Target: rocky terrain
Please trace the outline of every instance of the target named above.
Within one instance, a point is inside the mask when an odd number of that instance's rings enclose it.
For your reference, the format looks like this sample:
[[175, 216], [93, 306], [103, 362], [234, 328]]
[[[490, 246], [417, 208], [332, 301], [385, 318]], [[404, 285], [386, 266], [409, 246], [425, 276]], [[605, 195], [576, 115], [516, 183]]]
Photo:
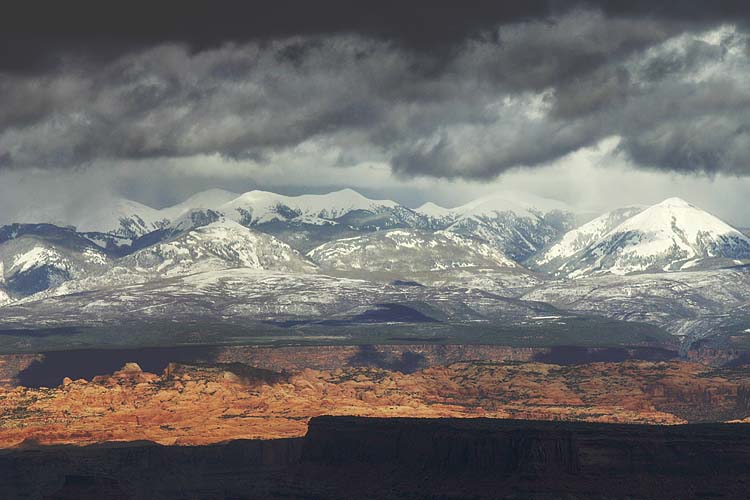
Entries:
[[0, 391], [0, 446], [8, 448], [30, 442], [45, 444], [86, 444], [113, 441], [147, 440], [165, 444], [203, 444], [235, 439], [265, 439], [304, 436], [310, 418], [320, 415], [349, 415], [383, 417], [481, 417], [663, 424], [736, 420], [750, 416], [750, 377], [744, 369], [712, 369], [701, 365], [677, 361], [665, 362], [627, 361], [571, 366], [538, 363], [488, 362], [463, 362], [405, 373], [380, 368], [354, 367], [328, 371], [306, 369], [296, 373], [257, 369], [241, 364], [205, 365], [170, 364], [162, 375], [144, 372], [132, 362], [110, 376], [98, 376], [89, 381], [65, 379], [59, 387], [35, 389], [20, 387]]

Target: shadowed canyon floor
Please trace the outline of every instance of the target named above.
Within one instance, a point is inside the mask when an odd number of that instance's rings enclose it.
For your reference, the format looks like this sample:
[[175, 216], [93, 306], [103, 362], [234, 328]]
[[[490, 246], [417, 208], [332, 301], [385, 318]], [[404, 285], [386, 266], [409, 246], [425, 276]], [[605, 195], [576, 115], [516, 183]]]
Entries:
[[565, 365], [574, 365], [595, 362], [616, 362], [631, 359], [662, 361], [678, 358], [678, 352], [668, 349], [642, 346], [601, 348], [566, 346], [544, 347], [517, 347], [496, 345], [418, 344], [368, 344], [364, 345], [318, 345], [283, 347], [196, 345], [192, 346], [90, 349], [74, 349], [34, 353], [0, 354], [0, 386], [55, 387], [66, 377], [90, 379], [97, 375], [111, 373], [120, 369], [126, 362], [136, 362], [145, 371], [161, 373], [170, 362], [185, 363], [239, 363], [258, 368], [280, 371], [298, 372], [306, 368], [325, 371], [355, 367], [372, 367], [408, 373], [434, 366], [442, 366], [466, 360], [501, 361], [533, 361]]
[[750, 477], [746, 464], [750, 457], [750, 426], [719, 424], [655, 426], [478, 419], [373, 419], [354, 417], [320, 417], [312, 419], [305, 437], [273, 440], [242, 440], [203, 446], [164, 446], [142, 442], [86, 446], [29, 447], [0, 451], [0, 498], [161, 500], [165, 499], [311, 499], [580, 500], [674, 500], [746, 498]]
[[32, 442], [42, 444], [87, 444], [114, 441], [148, 440], [163, 444], [205, 444], [237, 439], [264, 439], [298, 437], [306, 434], [309, 418], [321, 415], [346, 415], [380, 417], [481, 417], [655, 424], [740, 420], [750, 416], [750, 374], [744, 369], [717, 368], [681, 361], [627, 361], [568, 366], [528, 362], [463, 362], [427, 368], [410, 373], [367, 367], [350, 367], [330, 371], [306, 369], [292, 373], [253, 368], [243, 364], [170, 364], [162, 374], [143, 372], [137, 364], [128, 364], [110, 376], [95, 376], [91, 381], [66, 379], [58, 388], [16, 388], [0, 390], [0, 446], [8, 448]]

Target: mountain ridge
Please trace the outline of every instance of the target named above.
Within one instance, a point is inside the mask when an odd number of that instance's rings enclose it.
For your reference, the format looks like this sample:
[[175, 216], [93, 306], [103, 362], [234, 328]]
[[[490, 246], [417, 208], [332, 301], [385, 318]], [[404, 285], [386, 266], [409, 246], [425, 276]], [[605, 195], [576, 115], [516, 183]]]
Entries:
[[520, 268], [519, 264], [505, 256], [502, 252], [485, 243], [446, 231], [429, 232], [424, 230], [394, 229], [328, 242], [310, 251], [307, 255], [323, 269], [336, 270], [364, 270], [372, 272], [392, 271], [409, 272], [425, 272], [449, 269], [476, 268]]

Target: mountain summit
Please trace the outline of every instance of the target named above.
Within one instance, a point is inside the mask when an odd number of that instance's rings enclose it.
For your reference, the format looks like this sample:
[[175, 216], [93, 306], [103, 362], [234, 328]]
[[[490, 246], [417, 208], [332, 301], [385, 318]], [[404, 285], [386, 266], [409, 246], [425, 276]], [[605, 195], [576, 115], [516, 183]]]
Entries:
[[396, 202], [389, 200], [372, 200], [351, 189], [344, 189], [321, 195], [313, 195], [287, 196], [265, 191], [251, 191], [243, 194], [221, 206], [216, 208], [231, 218], [242, 222], [246, 225], [254, 225], [276, 221], [286, 221], [294, 219], [304, 222], [315, 224], [324, 224], [326, 220], [334, 220], [344, 216], [354, 211], [366, 211], [375, 213], [398, 206]]
[[[607, 273], [621, 275], [641, 272], [682, 270], [706, 265], [708, 260], [739, 259], [750, 259], [750, 238], [716, 217], [680, 198], [670, 198], [627, 218], [588, 245], [571, 255], [553, 271], [573, 277], [584, 275]], [[545, 252], [546, 257], [537, 257], [536, 262], [543, 265], [551, 262], [575, 248], [573, 242], [584, 240], [587, 233], [596, 234], [595, 227], [607, 227], [607, 222], [617, 221], [623, 211], [607, 214], [571, 232], [558, 243]]]

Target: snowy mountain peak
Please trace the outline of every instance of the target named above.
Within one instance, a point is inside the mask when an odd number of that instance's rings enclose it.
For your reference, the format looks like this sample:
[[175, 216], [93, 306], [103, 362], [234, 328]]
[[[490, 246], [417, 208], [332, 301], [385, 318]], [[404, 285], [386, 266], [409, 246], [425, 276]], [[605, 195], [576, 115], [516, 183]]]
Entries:
[[454, 210], [440, 206], [432, 202], [427, 202], [415, 209], [415, 212], [430, 217], [438, 219], [450, 216]]
[[189, 211], [197, 209], [214, 209], [236, 198], [239, 194], [222, 189], [216, 188], [196, 193], [179, 203], [161, 210], [164, 217], [173, 220], [179, 217]]
[[415, 210], [416, 212], [433, 218], [485, 216], [495, 216], [502, 213], [512, 213], [519, 217], [536, 218], [550, 212], [558, 212], [573, 213], [572, 209], [564, 203], [556, 200], [525, 194], [498, 192], [478, 198], [455, 208], [445, 208], [432, 202], [426, 202]]
[[698, 237], [702, 234], [706, 237], [714, 239], [719, 236], [734, 234], [745, 237], [735, 229], [718, 218], [679, 198], [670, 198], [645, 210], [624, 222], [620, 227], [616, 228], [617, 232], [634, 231], [666, 235], [679, 235], [679, 239], [687, 246], [694, 246]]
[[135, 201], [118, 197], [113, 197], [100, 202], [94, 207], [83, 205], [68, 209], [65, 218], [65, 225], [75, 227], [78, 232], [97, 232], [113, 234], [126, 238], [136, 238], [165, 226], [167, 222], [162, 214], [157, 210]]
[[391, 200], [376, 200], [368, 198], [351, 188], [346, 188], [331, 193], [320, 195], [303, 195], [296, 198], [310, 202], [317, 199], [326, 202], [335, 207], [349, 207], [353, 209], [370, 209], [374, 207], [383, 207], [394, 208], [399, 204]]
[[497, 213], [511, 212], [519, 216], [530, 217], [536, 217], [530, 210], [530, 206], [522, 203], [515, 202], [504, 197], [495, 195], [496, 196], [483, 197], [456, 208], [454, 211], [464, 216], [478, 215], [487, 215]]
[[534, 197], [530, 197], [529, 201], [517, 200], [503, 193], [497, 193], [468, 203], [451, 210], [456, 215], [447, 230], [484, 241], [498, 248], [510, 257], [519, 261], [525, 260], [574, 227], [574, 214], [561, 202]]
[[[750, 259], [750, 239], [718, 218], [679, 198], [670, 198], [628, 218], [572, 257], [557, 270], [572, 276], [605, 273], [621, 275], [639, 272], [680, 270], [700, 266], [705, 259]], [[568, 233], [561, 243], [571, 239]], [[602, 222], [599, 218], [589, 224]]]
[[326, 195], [322, 195], [332, 198], [340, 200], [348, 200], [352, 202], [366, 202], [371, 201], [363, 195], [357, 191], [351, 188], [345, 188], [340, 190], [329, 193]]
[[534, 269], [555, 272], [570, 259], [600, 239], [629, 218], [643, 211], [643, 207], [625, 207], [604, 214], [568, 232], [558, 241], [533, 257], [527, 264]]
[[696, 208], [692, 204], [678, 197], [671, 197], [653, 206], [658, 207], [683, 208]]
[[482, 197], [452, 210], [463, 215], [485, 215], [493, 213], [513, 212], [517, 215], [532, 218], [548, 212], [554, 211], [571, 212], [571, 209], [565, 203], [555, 200], [528, 195], [521, 196], [517, 194], [500, 192]]
[[218, 208], [220, 212], [245, 224], [255, 225], [275, 221], [286, 221], [294, 219], [314, 224], [320, 224], [320, 220], [331, 220], [339, 218], [353, 211], [361, 210], [376, 213], [383, 210], [398, 207], [397, 203], [390, 200], [372, 200], [351, 189], [345, 189], [338, 191], [320, 195], [311, 195], [289, 196], [258, 190], [245, 193]]

